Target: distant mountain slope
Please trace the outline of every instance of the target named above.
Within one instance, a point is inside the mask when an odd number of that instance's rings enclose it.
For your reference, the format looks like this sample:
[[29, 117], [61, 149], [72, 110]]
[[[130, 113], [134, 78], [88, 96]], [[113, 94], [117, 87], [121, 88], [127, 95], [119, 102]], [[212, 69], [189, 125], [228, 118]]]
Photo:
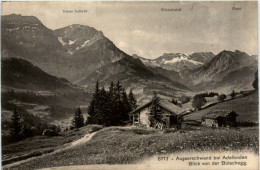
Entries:
[[115, 62], [104, 66], [98, 69], [89, 76], [82, 80], [79, 84], [82, 85], [86, 85], [93, 88], [96, 81], [98, 79], [102, 85], [109, 85], [111, 81], [115, 81], [120, 80], [124, 86], [124, 87], [129, 88], [139, 89], [143, 92], [150, 94], [157, 90], [162, 91], [169, 92], [170, 95], [175, 91], [189, 91], [191, 90], [187, 87], [160, 74], [155, 72], [153, 69], [151, 70], [146, 67], [139, 59], [135, 59], [130, 56], [121, 59]]
[[189, 55], [189, 59], [199, 62], [204, 63], [208, 61], [214, 57], [216, 56], [211, 52], [196, 52], [194, 53]]
[[148, 69], [157, 74], [159, 74], [170, 79], [170, 80], [181, 83], [182, 81], [181, 77], [180, 77], [179, 73], [173, 70], [168, 70], [161, 67], [147, 67]]
[[22, 59], [12, 58], [2, 58], [1, 61], [2, 82], [2, 86], [5, 86], [17, 88], [35, 90], [48, 90], [53, 91], [63, 89], [72, 89], [72, 84], [70, 83], [65, 79], [56, 77], [48, 74], [41, 70], [41, 69]]
[[224, 87], [247, 87], [251, 86], [251, 84], [254, 78], [254, 73], [257, 69], [257, 60], [253, 57], [243, 52], [237, 50], [233, 52], [224, 50], [200, 67], [193, 69], [189, 70], [185, 70], [180, 73], [180, 75], [184, 82], [188, 82], [192, 83], [195, 89], [211, 88], [212, 89]]
[[152, 60], [150, 59], [146, 59], [142, 57], [138, 56], [134, 54], [133, 57], [138, 58], [140, 58], [143, 63], [148, 66], [155, 67], [161, 67], [168, 70], [181, 71], [187, 69], [191, 69], [196, 68], [202, 65], [209, 60], [214, 57], [214, 54], [210, 52], [199, 52], [188, 55], [180, 53], [165, 53], [161, 56], [157, 58]]

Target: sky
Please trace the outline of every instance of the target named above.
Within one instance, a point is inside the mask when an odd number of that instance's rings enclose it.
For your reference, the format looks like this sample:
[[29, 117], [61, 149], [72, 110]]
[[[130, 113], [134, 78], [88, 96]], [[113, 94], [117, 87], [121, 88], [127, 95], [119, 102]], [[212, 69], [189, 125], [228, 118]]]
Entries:
[[[216, 54], [223, 50], [238, 50], [246, 52], [250, 55], [254, 55], [258, 53], [257, 48], [257, 25], [257, 1], [253, 2], [217, 2], [2, 2], [2, 15], [14, 14], [19, 14], [27, 16], [35, 16], [47, 27], [53, 30], [59, 28], [74, 24], [79, 24], [91, 26], [101, 31], [119, 48], [130, 55], [135, 54], [146, 58], [153, 59], [163, 55], [165, 53], [181, 53], [190, 54], [194, 52], [212, 52]], [[64, 13], [63, 10], [88, 10], [84, 13]], [[163, 9], [169, 9], [167, 12]]]

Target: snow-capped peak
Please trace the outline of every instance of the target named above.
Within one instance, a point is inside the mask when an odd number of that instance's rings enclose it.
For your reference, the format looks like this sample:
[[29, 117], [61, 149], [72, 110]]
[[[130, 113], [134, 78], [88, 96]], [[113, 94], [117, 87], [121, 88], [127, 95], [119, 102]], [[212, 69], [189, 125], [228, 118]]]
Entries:
[[63, 46], [66, 45], [66, 41], [65, 43], [62, 38], [64, 37], [58, 37], [58, 40]]
[[203, 63], [188, 59], [189, 58], [185, 55], [181, 55], [181, 56], [174, 58], [170, 60], [162, 60], [162, 61], [161, 65], [162, 63], [165, 64], [172, 64], [180, 62], [189, 62], [196, 65], [202, 65]]

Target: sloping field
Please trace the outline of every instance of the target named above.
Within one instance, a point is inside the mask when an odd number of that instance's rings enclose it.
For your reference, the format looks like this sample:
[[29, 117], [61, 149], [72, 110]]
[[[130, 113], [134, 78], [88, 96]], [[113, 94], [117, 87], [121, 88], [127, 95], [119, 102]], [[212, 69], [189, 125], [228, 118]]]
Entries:
[[186, 116], [185, 120], [196, 120], [200, 121], [203, 115], [204, 115], [212, 110], [232, 110], [239, 114], [238, 118], [237, 116], [237, 121], [249, 121], [258, 122], [258, 91], [257, 91], [252, 94], [248, 96], [242, 98], [238, 98], [233, 100], [227, 101], [220, 103], [217, 104], [211, 107], [193, 113], [187, 116]]
[[105, 128], [96, 133], [91, 140], [86, 143], [55, 154], [48, 155], [44, 155], [38, 158], [20, 164], [16, 164], [13, 166], [3, 167], [3, 169], [33, 169], [64, 166], [97, 164], [130, 164], [135, 163], [156, 155], [160, 155], [176, 153], [186, 151], [193, 151], [197, 152], [210, 151], [234, 151], [241, 152], [246, 151], [258, 153], [258, 128], [239, 128], [231, 129], [233, 128], [206, 129], [174, 131], [169, 133], [153, 130], [130, 127], [108, 127], [110, 128]]
[[85, 135], [101, 129], [103, 127], [100, 125], [89, 125], [79, 129], [78, 131], [71, 130], [66, 132], [62, 132], [59, 136], [50, 137], [44, 136], [37, 136], [30, 138], [28, 138], [19, 142], [10, 144], [8, 145], [3, 145], [2, 148], [2, 160], [4, 160], [16, 157], [27, 155], [34, 155], [37, 153], [41, 155], [43, 153], [47, 152], [51, 152], [57, 149], [62, 148], [67, 144], [73, 141], [80, 139]]

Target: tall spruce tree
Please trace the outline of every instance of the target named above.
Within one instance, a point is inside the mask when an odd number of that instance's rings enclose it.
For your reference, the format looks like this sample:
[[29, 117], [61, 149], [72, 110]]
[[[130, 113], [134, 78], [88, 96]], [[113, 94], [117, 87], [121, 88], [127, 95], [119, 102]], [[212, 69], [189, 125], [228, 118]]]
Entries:
[[150, 118], [151, 126], [153, 127], [155, 126], [157, 122], [162, 122], [162, 118], [161, 109], [159, 105], [160, 100], [155, 91], [152, 100], [150, 114]]
[[95, 91], [93, 95], [92, 100], [90, 103], [90, 104], [88, 108], [88, 115], [89, 115], [87, 123], [90, 124], [98, 124], [98, 108], [99, 94], [100, 90], [99, 87], [99, 83], [97, 80], [95, 87]]
[[94, 119], [96, 111], [95, 108], [93, 98], [92, 101], [91, 101], [89, 106], [88, 107], [88, 114], [89, 116], [86, 121], [86, 124], [93, 124], [95, 122]]
[[108, 111], [109, 113], [107, 102], [107, 93], [104, 88], [104, 86], [100, 91], [99, 95], [98, 104], [98, 109], [97, 107], [98, 113], [97, 112], [98, 120], [98, 124], [106, 125], [106, 123], [107, 119], [109, 115]]
[[130, 111], [134, 111], [132, 110], [136, 109], [137, 105], [137, 102], [133, 94], [132, 90], [130, 90], [128, 97], [129, 102], [130, 106]]
[[122, 93], [122, 97], [123, 109], [121, 113], [121, 119], [124, 123], [124, 121], [128, 121], [129, 119], [129, 115], [128, 115], [131, 110], [131, 107], [129, 102], [128, 97], [126, 93], [124, 88], [123, 87]]
[[115, 86], [113, 80], [110, 84], [108, 93], [107, 94], [107, 110], [108, 112], [106, 118], [105, 123], [108, 127], [109, 126], [114, 124], [112, 123], [116, 121], [116, 114], [114, 113], [115, 111]]
[[22, 139], [22, 135], [21, 133], [22, 131], [21, 116], [17, 111], [17, 110], [16, 106], [15, 106], [11, 120], [10, 133], [9, 131], [10, 136], [10, 140], [13, 142], [16, 142]]
[[230, 95], [232, 99], [234, 99], [236, 95], [235, 89], [234, 91], [233, 89]]
[[115, 88], [113, 80], [110, 84], [109, 88], [109, 92], [107, 93], [109, 93], [109, 97], [113, 99], [114, 97], [114, 90]]
[[84, 118], [80, 108], [79, 107], [76, 111], [72, 120], [72, 123], [73, 127], [77, 129], [84, 126]]
[[113, 116], [113, 120], [114, 119], [112, 123], [114, 125], [118, 125], [122, 124], [123, 119], [122, 121], [121, 117], [122, 119], [121, 112], [123, 111], [124, 107], [122, 101], [122, 87], [119, 81], [118, 81], [114, 89], [114, 103], [113, 114], [112, 112]]

